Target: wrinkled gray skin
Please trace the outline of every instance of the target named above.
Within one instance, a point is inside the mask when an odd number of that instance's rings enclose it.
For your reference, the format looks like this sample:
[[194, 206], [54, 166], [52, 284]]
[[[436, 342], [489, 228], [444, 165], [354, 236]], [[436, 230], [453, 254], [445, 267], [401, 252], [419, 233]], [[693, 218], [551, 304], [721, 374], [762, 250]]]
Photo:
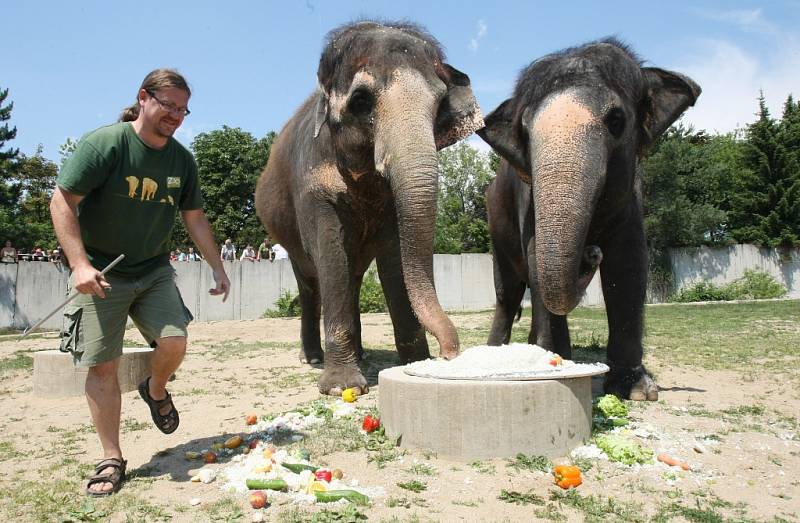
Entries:
[[609, 328], [607, 358], [611, 371], [606, 377], [605, 391], [634, 400], [657, 400], [658, 388], [642, 365], [643, 313], [646, 289], [647, 259], [637, 162], [648, 146], [694, 103], [701, 90], [691, 79], [673, 72], [641, 66], [636, 56], [623, 45], [611, 39], [574, 48], [537, 60], [522, 73], [513, 96], [486, 118], [486, 128], [477, 132], [505, 158], [487, 192], [487, 206], [494, 253], [494, 273], [497, 303], [488, 343], [492, 345], [506, 344], [527, 284], [532, 289], [533, 319], [529, 341], [570, 358], [571, 347], [566, 315], [575, 308], [599, 266]]
[[397, 350], [403, 363], [431, 357], [425, 335], [426, 328], [439, 340], [441, 356], [452, 359], [459, 351], [457, 331], [440, 306], [433, 285], [433, 247], [438, 179], [437, 150], [469, 135], [484, 123], [466, 75], [445, 64], [443, 54], [435, 40], [419, 28], [405, 24], [383, 25], [361, 21], [331, 32], [318, 69], [319, 89], [304, 103], [279, 134], [256, 190], [256, 205], [259, 217], [272, 238], [287, 249], [298, 284], [302, 311], [302, 359], [314, 364], [323, 361], [319, 327], [320, 315], [324, 311], [325, 342], [324, 371], [319, 382], [320, 392], [337, 396], [346, 387], [355, 387], [365, 394], [369, 387], [357, 364], [362, 353], [358, 302], [362, 277], [371, 262], [375, 259], [393, 323]]

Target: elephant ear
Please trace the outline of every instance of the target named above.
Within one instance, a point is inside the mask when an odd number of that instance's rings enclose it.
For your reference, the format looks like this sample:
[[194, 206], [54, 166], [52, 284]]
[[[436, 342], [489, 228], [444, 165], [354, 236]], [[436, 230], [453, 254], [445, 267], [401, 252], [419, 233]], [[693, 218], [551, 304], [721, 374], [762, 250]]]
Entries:
[[646, 146], [652, 143], [689, 107], [694, 105], [701, 92], [701, 88], [691, 79], [678, 73], [657, 68], [642, 68], [646, 91], [642, 118], [642, 145]]
[[502, 103], [491, 113], [485, 118], [485, 127], [476, 133], [514, 167], [526, 183], [530, 183], [529, 171], [525, 157], [524, 147], [515, 129], [514, 120], [514, 109], [511, 98]]
[[328, 97], [322, 88], [320, 87], [316, 104], [315, 115], [314, 138], [318, 137], [322, 127], [326, 122], [328, 118]]
[[434, 132], [437, 149], [442, 149], [468, 136], [484, 125], [480, 108], [470, 86], [469, 77], [448, 64], [442, 64], [449, 78], [447, 94], [440, 104], [435, 123]]

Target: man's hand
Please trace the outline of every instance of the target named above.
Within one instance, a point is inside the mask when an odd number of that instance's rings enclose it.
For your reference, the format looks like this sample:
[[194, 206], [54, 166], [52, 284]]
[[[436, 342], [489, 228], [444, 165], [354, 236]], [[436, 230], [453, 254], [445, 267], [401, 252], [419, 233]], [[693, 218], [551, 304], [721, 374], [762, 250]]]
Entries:
[[102, 273], [89, 264], [81, 264], [73, 269], [73, 285], [74, 289], [83, 294], [96, 295], [101, 298], [105, 298], [105, 290], [112, 287], [106, 280]]
[[221, 268], [213, 271], [213, 277], [216, 283], [216, 287], [209, 290], [209, 294], [214, 295], [219, 295], [224, 294], [223, 299], [223, 303], [227, 300], [230, 290], [230, 282], [223, 268]]

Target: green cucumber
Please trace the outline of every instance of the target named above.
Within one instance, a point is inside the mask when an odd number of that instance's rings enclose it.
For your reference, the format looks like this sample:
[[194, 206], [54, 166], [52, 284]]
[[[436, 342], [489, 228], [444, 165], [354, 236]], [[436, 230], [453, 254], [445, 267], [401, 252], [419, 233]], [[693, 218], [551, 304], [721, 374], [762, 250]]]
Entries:
[[283, 463], [280, 465], [297, 474], [298, 474], [304, 470], [308, 470], [312, 472], [316, 472], [319, 468], [314, 466], [298, 463]]
[[324, 503], [337, 501], [341, 499], [345, 499], [357, 505], [368, 505], [369, 499], [367, 496], [354, 490], [330, 490], [326, 491], [315, 491], [314, 494], [318, 502], [322, 502]]
[[257, 479], [246, 479], [246, 485], [248, 489], [253, 490], [262, 489], [267, 490], [288, 491], [288, 484], [282, 479], [273, 479], [269, 480]]

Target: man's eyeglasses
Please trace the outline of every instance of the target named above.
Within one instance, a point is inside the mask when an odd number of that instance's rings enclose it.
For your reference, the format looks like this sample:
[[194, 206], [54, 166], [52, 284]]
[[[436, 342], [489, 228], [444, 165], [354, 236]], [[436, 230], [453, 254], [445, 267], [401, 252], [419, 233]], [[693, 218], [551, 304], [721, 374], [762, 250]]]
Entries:
[[180, 108], [176, 106], [170, 102], [160, 100], [155, 94], [155, 93], [149, 90], [146, 90], [147, 94], [155, 100], [160, 106], [164, 110], [172, 114], [184, 117], [190, 115], [190, 111], [187, 106], [187, 108]]

